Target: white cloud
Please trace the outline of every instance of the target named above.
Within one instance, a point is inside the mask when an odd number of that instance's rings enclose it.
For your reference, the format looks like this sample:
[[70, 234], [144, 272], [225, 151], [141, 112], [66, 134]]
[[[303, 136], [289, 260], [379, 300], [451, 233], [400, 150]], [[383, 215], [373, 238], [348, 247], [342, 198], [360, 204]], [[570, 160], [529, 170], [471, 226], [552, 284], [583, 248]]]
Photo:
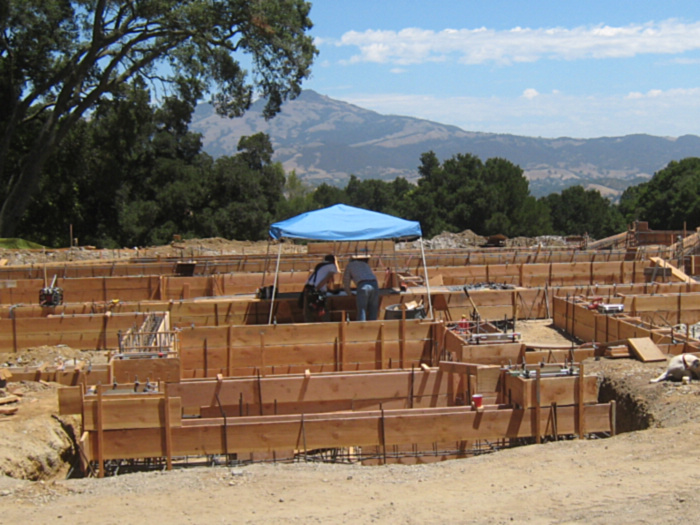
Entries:
[[677, 136], [700, 133], [700, 88], [689, 89], [655, 90], [604, 97], [592, 96], [574, 96], [555, 91], [528, 98], [524, 95], [512, 98], [498, 97], [443, 97], [390, 94], [346, 97], [331, 95], [362, 107], [386, 114], [413, 116], [445, 124], [455, 125], [467, 131], [505, 133], [528, 136], [585, 138], [645, 133], [661, 136]]
[[[335, 42], [336, 46], [356, 47], [360, 51], [350, 59], [350, 63], [368, 62], [379, 63], [391, 63], [404, 65], [446, 60], [454, 58], [464, 64], [531, 62], [543, 59], [575, 60], [589, 58], [609, 58], [630, 57], [646, 54], [675, 54], [700, 49], [700, 22], [686, 23], [671, 19], [664, 21], [615, 27], [604, 25], [569, 28], [525, 28], [517, 27], [509, 30], [475, 29], [446, 29], [438, 32], [416, 28], [408, 28], [397, 31], [383, 30], [349, 31]], [[325, 44], [331, 42], [326, 40], [319, 42]]]
[[529, 88], [524, 91], [522, 96], [527, 99], [532, 99], [538, 96], [539, 94], [536, 89]]

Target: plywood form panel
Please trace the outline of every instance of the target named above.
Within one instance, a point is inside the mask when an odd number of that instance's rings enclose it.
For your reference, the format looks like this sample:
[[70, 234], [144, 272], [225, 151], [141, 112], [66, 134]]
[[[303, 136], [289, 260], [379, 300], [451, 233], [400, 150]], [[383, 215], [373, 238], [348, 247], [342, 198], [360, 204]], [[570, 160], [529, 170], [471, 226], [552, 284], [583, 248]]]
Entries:
[[140, 325], [144, 318], [144, 314], [120, 314], [114, 315], [55, 317], [24, 319], [0, 319], [0, 349], [11, 351], [43, 345], [53, 346], [63, 344], [76, 349], [92, 350], [118, 347], [118, 332]]
[[[308, 375], [225, 379], [221, 382], [196, 380], [170, 385], [170, 394], [183, 399], [183, 406], [196, 408], [208, 406], [217, 408], [218, 404], [237, 407], [229, 416], [238, 416], [240, 402], [252, 406], [253, 413], [259, 413], [261, 400], [265, 408], [264, 414], [273, 414], [274, 407], [289, 406], [295, 402], [302, 408], [308, 404], [323, 404], [347, 402], [348, 409], [352, 406], [356, 409], [362, 408], [362, 402], [377, 402], [399, 399], [414, 406], [445, 406], [450, 387], [449, 379], [435, 369], [428, 372], [420, 371], [397, 371], [357, 373], [314, 374]], [[307, 413], [302, 409], [295, 413]]]
[[[554, 402], [558, 406], [573, 405], [579, 402], [579, 375], [569, 377], [553, 377], [540, 379], [539, 398], [540, 407], [550, 406]], [[505, 385], [507, 401], [514, 403], [523, 408], [530, 408], [537, 405], [537, 379], [525, 379], [507, 373], [505, 379]], [[587, 404], [596, 403], [598, 399], [597, 376], [585, 376], [583, 380], [583, 403]]]
[[[160, 428], [165, 425], [165, 398], [160, 394], [141, 394], [142, 397], [114, 398], [108, 395], [102, 397], [102, 426], [103, 430], [125, 429]], [[93, 395], [85, 399], [83, 405], [84, 412], [83, 423], [84, 429], [89, 431], [97, 429], [96, 423], [98, 408], [98, 401]], [[172, 426], [181, 426], [181, 406], [179, 398], [170, 398], [170, 421]]]
[[[341, 348], [338, 342], [276, 346], [223, 347], [204, 346], [200, 349], [187, 348], [181, 350], [183, 377], [192, 377], [192, 371], [198, 371], [194, 377], [202, 377], [201, 373], [209, 377], [218, 374], [233, 375], [247, 369], [246, 375], [258, 371], [264, 374], [273, 373], [271, 367], [279, 369], [279, 373], [283, 373], [291, 366], [295, 367], [295, 371], [303, 371], [305, 367], [321, 366], [326, 367], [330, 366], [336, 369], [375, 369], [379, 361], [381, 351], [378, 344], [373, 342], [348, 342]], [[417, 366], [430, 349], [429, 343], [421, 341], [408, 341], [402, 344], [396, 341], [385, 341], [383, 345], [384, 358], [387, 367], [396, 368], [401, 366], [401, 356], [403, 347], [404, 367]]]
[[[173, 455], [210, 455], [227, 453], [269, 452], [282, 449], [303, 449], [304, 440], [307, 448], [342, 448], [350, 446], [382, 446], [469, 440], [491, 440], [532, 436], [536, 427], [546, 429], [550, 415], [548, 410], [541, 410], [539, 426], [535, 421], [535, 410], [501, 410], [477, 412], [463, 407], [456, 408], [403, 410], [326, 414], [301, 416], [273, 416], [238, 418], [227, 421], [225, 449], [220, 420], [207, 419], [183, 421], [182, 427], [172, 429]], [[104, 459], [132, 459], [164, 456], [162, 429], [105, 430]], [[610, 405], [588, 405], [583, 408], [586, 432], [605, 432], [610, 430]], [[557, 407], [557, 420], [560, 436], [577, 432], [574, 407]], [[95, 433], [89, 433], [87, 451], [96, 450]]]

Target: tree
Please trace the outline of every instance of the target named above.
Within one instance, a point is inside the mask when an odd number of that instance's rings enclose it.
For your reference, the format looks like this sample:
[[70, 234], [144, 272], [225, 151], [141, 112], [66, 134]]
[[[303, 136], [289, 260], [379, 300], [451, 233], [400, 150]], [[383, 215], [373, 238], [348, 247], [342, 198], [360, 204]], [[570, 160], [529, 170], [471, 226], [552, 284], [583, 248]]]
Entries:
[[[213, 179], [207, 202], [203, 209], [205, 214], [210, 217], [209, 230], [199, 232], [205, 235], [212, 235], [243, 240], [260, 240], [266, 237], [269, 225], [277, 215], [279, 205], [282, 200], [285, 181], [284, 171], [280, 163], [271, 163], [272, 149], [268, 136], [262, 133], [258, 133], [249, 137], [242, 137], [238, 144], [239, 153], [233, 157], [221, 157], [215, 161]], [[201, 220], [202, 225], [208, 221]]]
[[[95, 0], [3, 0], [0, 4], [0, 199], [0, 237], [12, 236], [32, 196], [38, 187], [43, 167], [54, 150], [64, 142], [70, 131], [99, 100], [116, 92], [120, 86], [134, 78], [142, 78], [193, 104], [206, 93], [213, 93], [214, 106], [221, 115], [239, 116], [248, 108], [255, 92], [267, 100], [264, 113], [269, 119], [278, 111], [283, 101], [299, 94], [302, 80], [307, 77], [316, 52], [310, 36], [309, 3], [298, 0]], [[244, 70], [239, 61], [239, 54], [251, 55], [252, 75]]]
[[596, 190], [585, 190], [582, 186], [578, 185], [564, 189], [560, 194], [551, 194], [543, 199], [551, 211], [552, 223], [555, 233], [562, 235], [582, 235], [587, 233], [594, 238], [602, 238], [617, 233], [625, 228], [624, 220], [616, 207]]
[[[521, 234], [546, 228], [547, 223], [536, 216], [538, 212], [546, 209], [535, 205], [529, 195], [529, 185], [521, 168], [504, 159], [496, 158], [488, 159], [485, 164], [476, 156], [469, 154], [458, 154], [440, 164], [433, 151], [422, 154], [418, 170], [421, 176], [416, 190], [406, 194], [410, 204], [402, 203], [406, 217], [420, 221], [426, 235], [432, 236], [444, 230], [459, 231], [469, 228], [477, 232], [487, 234], [502, 233], [506, 235]], [[523, 220], [531, 221], [524, 224]]]
[[347, 199], [346, 193], [343, 189], [330, 185], [326, 183], [322, 183], [317, 187], [312, 196], [312, 201], [316, 204], [318, 208], [323, 208], [340, 203], [345, 203]]
[[667, 167], [656, 173], [650, 181], [627, 189], [620, 198], [620, 209], [629, 223], [638, 220], [648, 221], [651, 227], [657, 229], [680, 230], [687, 226], [693, 228], [700, 225], [700, 158], [691, 157], [678, 161], [671, 161]]
[[278, 209], [277, 220], [282, 220], [313, 210], [315, 207], [312, 200], [313, 188], [298, 177], [295, 171], [287, 175], [283, 192], [284, 197]]

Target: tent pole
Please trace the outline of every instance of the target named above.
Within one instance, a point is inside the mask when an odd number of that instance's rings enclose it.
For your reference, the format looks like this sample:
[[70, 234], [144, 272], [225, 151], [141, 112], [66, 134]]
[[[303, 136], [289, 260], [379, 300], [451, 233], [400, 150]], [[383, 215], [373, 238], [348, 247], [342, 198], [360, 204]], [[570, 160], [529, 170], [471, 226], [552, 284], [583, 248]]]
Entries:
[[432, 307], [432, 303], [430, 290], [430, 286], [428, 278], [428, 274], [424, 248], [422, 237], [420, 237], [420, 245], [423, 264], [424, 270], [424, 277], [427, 291], [428, 303], [428, 318], [432, 320], [434, 319]]
[[274, 307], [274, 303], [278, 285], [278, 276], [280, 264], [281, 254], [282, 239], [279, 239], [279, 246], [276, 266], [274, 282], [273, 283], [272, 298], [271, 296], [268, 324], [272, 324], [272, 319]]

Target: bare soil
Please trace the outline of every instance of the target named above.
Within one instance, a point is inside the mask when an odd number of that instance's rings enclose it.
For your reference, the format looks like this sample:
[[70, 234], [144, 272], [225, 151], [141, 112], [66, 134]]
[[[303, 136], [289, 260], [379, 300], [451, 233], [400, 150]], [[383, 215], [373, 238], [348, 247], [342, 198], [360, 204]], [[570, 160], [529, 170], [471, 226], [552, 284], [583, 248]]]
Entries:
[[[309, 463], [186, 467], [167, 472], [144, 472], [101, 479], [65, 479], [70, 467], [72, 436], [77, 420], [57, 416], [55, 384], [9, 382], [0, 396], [17, 395], [18, 412], [12, 416], [0, 416], [0, 524], [35, 523], [107, 524], [138, 523], [248, 523], [271, 524], [301, 523], [394, 524], [444, 523], [489, 524], [524, 523], [534, 524], [691, 523], [700, 515], [700, 500], [694, 496], [700, 473], [695, 471], [693, 453], [700, 448], [700, 383], [648, 383], [664, 369], [664, 363], [642, 363], [631, 359], [585, 361], [585, 370], [601, 377], [601, 401], [617, 399], [619, 435], [608, 439], [566, 440], [504, 450], [467, 459], [432, 464], [367, 467], [356, 465]], [[45, 347], [15, 356], [0, 355], [0, 364], [8, 361], [28, 364], [85, 357], [70, 349]], [[526, 343], [561, 343], [568, 341], [545, 321], [528, 321], [517, 325]]]

